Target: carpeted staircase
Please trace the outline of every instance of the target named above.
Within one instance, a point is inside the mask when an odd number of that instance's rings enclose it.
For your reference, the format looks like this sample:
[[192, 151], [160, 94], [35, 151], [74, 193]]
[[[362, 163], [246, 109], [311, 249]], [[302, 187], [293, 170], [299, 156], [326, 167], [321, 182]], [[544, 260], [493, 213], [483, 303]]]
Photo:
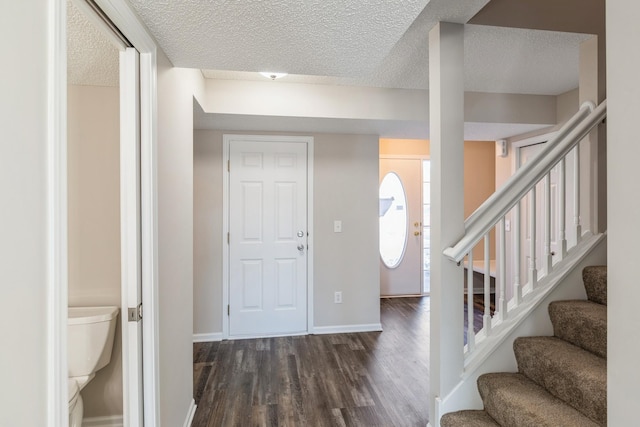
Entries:
[[593, 266], [584, 268], [582, 275], [589, 301], [554, 301], [549, 306], [549, 313], [554, 329], [554, 337], [519, 337], [514, 342], [514, 350], [518, 366], [518, 373], [489, 373], [478, 377], [478, 388], [484, 404], [484, 410], [469, 410], [445, 414], [440, 421], [441, 427], [487, 427], [491, 426], [518, 427], [524, 426], [531, 427], [578, 427], [605, 426], [607, 421], [606, 370], [607, 324], [607, 266]]

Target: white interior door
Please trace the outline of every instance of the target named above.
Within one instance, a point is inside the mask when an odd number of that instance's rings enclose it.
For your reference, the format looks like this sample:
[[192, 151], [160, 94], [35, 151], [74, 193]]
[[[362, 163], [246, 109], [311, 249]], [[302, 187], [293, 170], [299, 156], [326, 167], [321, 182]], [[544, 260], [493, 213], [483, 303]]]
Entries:
[[307, 253], [308, 249], [307, 206], [307, 142], [292, 142], [285, 140], [252, 140], [248, 137], [230, 140], [229, 148], [229, 336], [234, 337], [254, 337], [307, 333]]
[[380, 296], [422, 295], [422, 264], [423, 241], [422, 214], [422, 160], [416, 159], [380, 158], [380, 209], [379, 213], [380, 227]]
[[[133, 48], [126, 48], [120, 55], [120, 104], [121, 136], [120, 140], [121, 208], [121, 258], [122, 280], [122, 332], [124, 425], [131, 427], [143, 427], [142, 338], [142, 322], [139, 316], [142, 301], [141, 224], [141, 193], [140, 180], [141, 162], [140, 139], [140, 115], [139, 52]], [[132, 317], [128, 308], [133, 308]]]
[[[560, 168], [557, 164], [550, 172], [550, 248], [552, 256], [552, 262], [559, 260], [561, 255], [561, 236], [559, 187], [560, 183]], [[535, 244], [536, 267], [539, 277], [547, 272], [544, 271], [545, 243], [546, 238], [545, 231], [545, 221], [547, 205], [544, 179], [536, 187], [536, 240]], [[528, 280], [529, 275], [531, 251], [531, 232], [530, 228], [531, 218], [530, 212], [531, 194], [523, 199], [522, 206], [522, 213], [521, 240], [523, 244], [521, 263], [521, 278]], [[522, 166], [537, 155], [544, 148], [545, 143], [520, 147], [520, 162]], [[566, 170], [565, 175], [567, 200], [572, 200], [573, 188], [573, 153], [570, 153], [567, 158]], [[573, 205], [569, 202], [565, 207], [565, 223], [567, 227], [573, 219]], [[571, 237], [571, 231], [565, 233], [567, 237]]]

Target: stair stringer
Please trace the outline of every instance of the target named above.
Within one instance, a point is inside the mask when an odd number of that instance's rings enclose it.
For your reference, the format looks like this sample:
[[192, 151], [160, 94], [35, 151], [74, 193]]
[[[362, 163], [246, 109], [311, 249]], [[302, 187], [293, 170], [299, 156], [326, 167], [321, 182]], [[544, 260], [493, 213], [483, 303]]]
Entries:
[[468, 409], [483, 409], [483, 404], [477, 389], [477, 379], [480, 375], [491, 372], [517, 372], [517, 366], [513, 349], [513, 341], [520, 336], [553, 336], [553, 328], [548, 313], [548, 306], [551, 301], [574, 299], [586, 299], [586, 293], [582, 280], [582, 269], [589, 265], [607, 265], [607, 242], [606, 233], [593, 236], [584, 236], [581, 244], [574, 248], [575, 252], [566, 258], [566, 265], [556, 265], [554, 272], [559, 277], [549, 276], [549, 282], [541, 287], [537, 294], [526, 299], [522, 309], [510, 324], [506, 324], [488, 339], [484, 351], [466, 365], [459, 382], [449, 394], [443, 398], [436, 398], [436, 414], [432, 414], [428, 427], [440, 427], [439, 418], [446, 413]]

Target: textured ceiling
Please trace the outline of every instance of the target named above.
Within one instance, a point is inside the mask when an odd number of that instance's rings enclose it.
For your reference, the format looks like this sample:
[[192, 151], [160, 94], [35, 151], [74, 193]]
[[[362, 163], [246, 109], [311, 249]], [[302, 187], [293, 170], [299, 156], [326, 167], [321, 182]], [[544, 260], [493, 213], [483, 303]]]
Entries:
[[180, 67], [242, 71], [282, 71], [294, 74], [347, 77], [372, 73], [407, 30], [427, 4], [427, 0], [406, 0], [400, 1], [378, 0], [295, 0], [215, 0], [211, 1], [181, 0], [174, 1], [132, 0], [132, 4], [156, 38], [173, 64]]
[[[132, 0], [133, 5], [174, 64], [178, 66], [202, 69], [206, 78], [262, 80], [259, 71], [284, 71], [290, 74], [276, 83], [305, 83], [415, 89], [428, 89], [428, 33], [438, 21], [466, 23], [487, 5], [488, 0], [419, 0], [395, 1], [333, 0], [329, 1], [255, 0], [180, 1]], [[469, 91], [556, 95], [578, 87], [578, 47], [589, 35], [525, 29], [467, 25], [465, 39], [465, 89]]]
[[117, 87], [119, 83], [119, 51], [111, 41], [68, 0], [67, 5], [67, 72], [68, 84], [79, 85], [108, 86]]
[[[481, 92], [557, 95], [578, 87], [579, 44], [592, 36], [581, 34], [472, 25], [465, 25], [465, 91]], [[417, 89], [428, 89], [428, 50], [414, 40], [394, 50], [372, 74], [358, 77], [341, 77], [298, 75], [288, 75], [277, 83], [299, 83]], [[255, 72], [239, 72], [215, 70], [203, 70], [204, 76], [208, 78], [234, 80], [265, 80], [260, 74]], [[427, 32], [423, 33], [423, 42], [427, 43]]]

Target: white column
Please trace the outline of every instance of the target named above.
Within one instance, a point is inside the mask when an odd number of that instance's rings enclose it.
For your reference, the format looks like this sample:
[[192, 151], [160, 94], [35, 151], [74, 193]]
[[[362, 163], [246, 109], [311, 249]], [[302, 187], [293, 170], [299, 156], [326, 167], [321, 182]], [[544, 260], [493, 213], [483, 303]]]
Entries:
[[431, 215], [432, 224], [431, 281], [431, 295], [430, 426], [439, 426], [439, 401], [450, 393], [459, 381], [463, 368], [463, 268], [442, 256], [443, 250], [456, 242], [464, 233], [463, 192], [464, 87], [464, 47], [463, 42], [464, 26], [460, 24], [440, 23], [429, 32], [429, 80], [432, 208]]

